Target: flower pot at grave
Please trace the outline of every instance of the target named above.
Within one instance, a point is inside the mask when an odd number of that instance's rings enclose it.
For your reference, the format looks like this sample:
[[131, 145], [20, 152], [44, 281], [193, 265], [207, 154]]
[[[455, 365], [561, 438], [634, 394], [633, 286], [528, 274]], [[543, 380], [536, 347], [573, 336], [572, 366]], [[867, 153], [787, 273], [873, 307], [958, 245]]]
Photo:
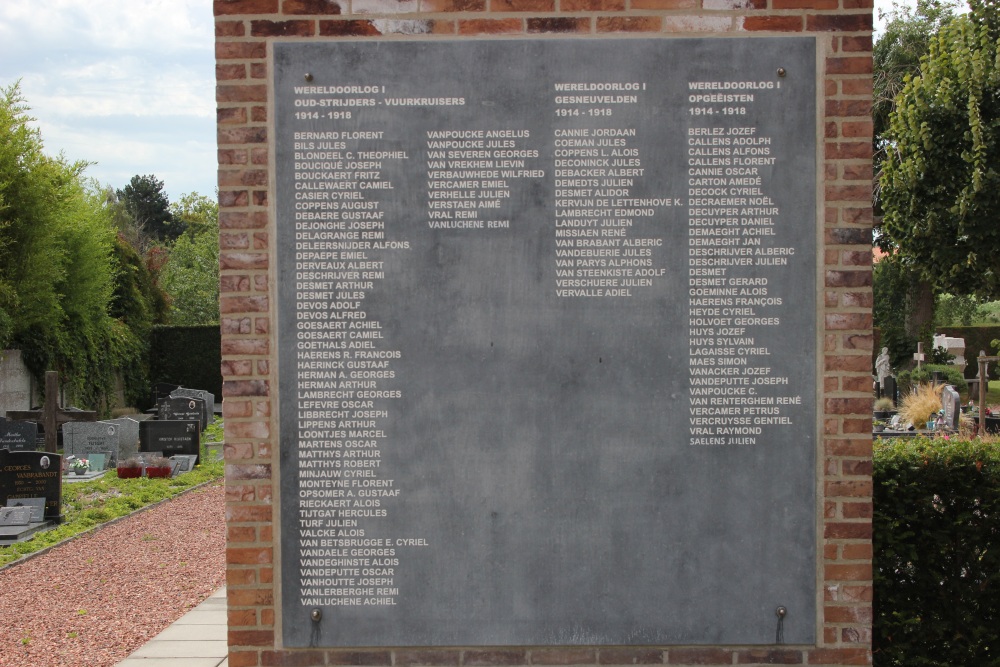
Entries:
[[142, 476], [142, 467], [116, 467], [117, 477], [125, 479], [134, 478], [138, 478]]
[[160, 467], [146, 466], [146, 476], [150, 478], [165, 478], [170, 477], [172, 470], [171, 466]]
[[83, 468], [74, 468], [73, 471], [76, 475], [84, 475], [87, 471], [87, 469]]

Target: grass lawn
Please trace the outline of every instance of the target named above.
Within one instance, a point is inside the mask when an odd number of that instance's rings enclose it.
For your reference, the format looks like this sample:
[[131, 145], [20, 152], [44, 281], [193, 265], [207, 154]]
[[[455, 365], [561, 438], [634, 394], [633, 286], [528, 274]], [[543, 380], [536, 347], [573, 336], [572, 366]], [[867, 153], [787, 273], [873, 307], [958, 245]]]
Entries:
[[[988, 383], [986, 401], [988, 406], [995, 406], [1000, 407], [1000, 380], [992, 380]], [[970, 397], [967, 392], [961, 392], [961, 396], [963, 404], [967, 403], [970, 399]], [[972, 401], [973, 400], [978, 404], [979, 399], [978, 394], [971, 397]]]
[[[100, 477], [86, 482], [62, 483], [62, 510], [66, 520], [53, 529], [36, 534], [29, 540], [16, 544], [0, 546], [0, 567], [29, 554], [42, 550], [106, 522], [128, 515], [144, 507], [175, 496], [189, 488], [224, 477], [224, 461], [208, 454], [203, 443], [200, 464], [194, 470], [172, 478], [155, 478], [119, 479], [114, 470], [110, 470]], [[217, 419], [203, 434], [203, 442], [221, 442], [221, 421]]]

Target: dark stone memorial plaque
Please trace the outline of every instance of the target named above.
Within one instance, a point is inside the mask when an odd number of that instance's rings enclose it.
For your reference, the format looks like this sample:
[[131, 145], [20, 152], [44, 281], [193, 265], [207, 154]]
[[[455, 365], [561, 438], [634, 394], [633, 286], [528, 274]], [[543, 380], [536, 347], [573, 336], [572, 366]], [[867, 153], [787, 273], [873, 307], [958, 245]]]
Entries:
[[38, 449], [38, 426], [37, 422], [0, 419], [0, 448], [5, 448], [12, 451], [34, 451]]
[[174, 476], [181, 473], [189, 472], [193, 470], [198, 461], [198, 457], [189, 455], [175, 455], [170, 457], [171, 462], [174, 469]]
[[62, 459], [60, 455], [42, 452], [25, 452], [0, 449], [0, 506], [14, 506], [18, 499], [45, 498], [44, 520], [62, 521], [61, 508], [61, 465]]
[[13, 506], [9, 507], [0, 507], [0, 526], [25, 526], [29, 524], [31, 519], [31, 508], [26, 506]]
[[[214, 394], [204, 390], [188, 389], [182, 387], [171, 392], [170, 399], [183, 398], [193, 399], [201, 401], [201, 416], [199, 419], [202, 431], [213, 420], [214, 414], [214, 403], [215, 399]], [[179, 419], [182, 417], [174, 417], [174, 419]]]
[[206, 405], [205, 400], [186, 397], [172, 397], [161, 400], [158, 404], [158, 420], [173, 420], [198, 421], [204, 431], [204, 424]]
[[191, 455], [196, 457], [200, 456], [200, 437], [199, 422], [195, 420], [184, 421], [176, 420], [167, 421], [161, 420], [140, 422], [140, 453], [147, 453], [156, 452], [165, 457], [176, 455]]
[[40, 522], [44, 520], [45, 514], [46, 498], [8, 498], [6, 507], [23, 508], [28, 510], [30, 522]]
[[413, 41], [274, 44], [280, 441], [281, 605], [285, 646], [412, 646], [773, 644], [779, 607], [785, 607], [784, 642], [809, 645], [816, 637], [817, 256], [816, 43], [813, 38]]

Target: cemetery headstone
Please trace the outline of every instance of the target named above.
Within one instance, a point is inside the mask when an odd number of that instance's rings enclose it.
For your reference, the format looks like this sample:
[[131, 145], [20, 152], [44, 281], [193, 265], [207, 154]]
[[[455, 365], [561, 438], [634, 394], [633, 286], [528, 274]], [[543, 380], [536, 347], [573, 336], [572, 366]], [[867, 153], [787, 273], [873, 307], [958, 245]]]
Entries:
[[20, 498], [16, 499], [9, 499], [7, 502], [7, 507], [25, 508], [29, 510], [31, 522], [40, 522], [44, 520], [45, 506], [46, 502], [45, 498]]
[[12, 501], [28, 498], [45, 498], [44, 519], [61, 522], [63, 517], [61, 511], [62, 459], [61, 455], [44, 452], [25, 452], [0, 449], [0, 505], [10, 505]]
[[200, 434], [198, 421], [182, 421], [178, 420], [170, 421], [157, 420], [140, 423], [140, 453], [158, 452], [167, 457], [178, 455], [193, 455], [196, 459], [200, 454]]
[[87, 459], [94, 453], [104, 453], [108, 462], [117, 462], [120, 444], [119, 437], [120, 427], [116, 424], [105, 422], [93, 422], [91, 423], [68, 423], [63, 426], [63, 433], [64, 455]]
[[960, 396], [953, 386], [947, 384], [942, 393], [942, 401], [944, 412], [945, 428], [949, 430], [958, 430], [961, 410]]
[[30, 522], [30, 508], [26, 507], [2, 507], [0, 510], [0, 526], [27, 526]]
[[117, 462], [117, 460], [123, 460], [137, 455], [139, 448], [139, 421], [128, 417], [124, 417], [116, 419], [107, 420], [103, 423], [115, 424], [119, 427], [117, 459], [114, 461], [109, 461], [109, 465]]
[[898, 403], [897, 398], [897, 385], [895, 377], [890, 376], [885, 379], [885, 384], [881, 395], [889, 398]]
[[35, 451], [38, 447], [38, 422], [24, 421], [3, 420], [0, 424], [0, 448], [5, 448], [12, 451]]
[[201, 421], [201, 425], [202, 431], [212, 421], [214, 413], [214, 405], [215, 397], [212, 393], [202, 390], [180, 388], [170, 393], [170, 398], [192, 398], [204, 401], [203, 412], [203, 417]]
[[203, 399], [187, 397], [168, 397], [160, 401], [158, 405], [158, 419], [165, 420], [199, 421], [200, 425], [200, 430], [204, 430], [205, 425], [206, 405]]
[[171, 461], [176, 463], [176, 473], [178, 474], [192, 471], [197, 462], [198, 457], [190, 455], [175, 455], [170, 457]]

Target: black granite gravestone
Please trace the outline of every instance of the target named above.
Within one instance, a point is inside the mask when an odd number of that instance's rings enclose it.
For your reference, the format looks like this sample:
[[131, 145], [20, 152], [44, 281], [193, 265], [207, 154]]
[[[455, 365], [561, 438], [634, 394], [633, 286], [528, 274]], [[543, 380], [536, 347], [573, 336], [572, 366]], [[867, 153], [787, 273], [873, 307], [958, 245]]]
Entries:
[[202, 431], [212, 422], [214, 416], [214, 404], [215, 398], [213, 393], [204, 390], [196, 389], [189, 389], [181, 387], [171, 392], [170, 398], [188, 398], [202, 400], [202, 417], [199, 419]]
[[167, 420], [198, 421], [200, 430], [204, 430], [205, 425], [206, 403], [203, 399], [184, 397], [168, 397], [158, 401], [158, 420]]
[[895, 403], [897, 403], [897, 387], [896, 378], [892, 376], [885, 377], [885, 385], [882, 391], [882, 396], [890, 398]]
[[8, 505], [10, 500], [21, 498], [45, 498], [45, 506], [44, 519], [52, 521], [61, 522], [63, 518], [61, 512], [62, 456], [43, 452], [11, 452], [0, 448], [0, 505]]
[[38, 422], [5, 420], [0, 420], [0, 448], [5, 448], [11, 451], [36, 451], [38, 447]]
[[174, 420], [168, 421], [157, 420], [140, 422], [140, 452], [159, 452], [165, 457], [176, 455], [191, 455], [196, 457], [200, 456], [200, 437], [199, 422], [195, 420], [181, 421]]

